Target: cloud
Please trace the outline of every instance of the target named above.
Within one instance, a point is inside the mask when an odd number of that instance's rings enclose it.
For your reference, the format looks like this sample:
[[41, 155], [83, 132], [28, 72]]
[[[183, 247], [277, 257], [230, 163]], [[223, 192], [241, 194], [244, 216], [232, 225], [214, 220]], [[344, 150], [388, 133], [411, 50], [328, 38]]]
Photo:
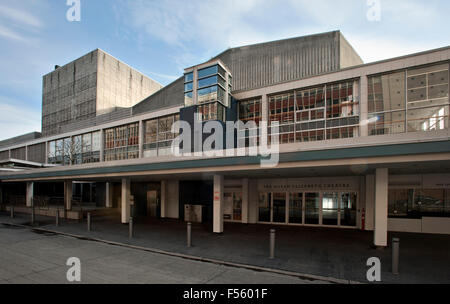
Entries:
[[22, 24], [28, 26], [39, 28], [43, 27], [43, 23], [37, 18], [29, 13], [25, 11], [9, 7], [3, 6], [0, 5], [0, 16], [1, 16], [10, 20], [11, 21]]
[[4, 37], [5, 38], [20, 41], [26, 41], [26, 38], [25, 38], [18, 33], [8, 28], [1, 25], [0, 26], [0, 36]]
[[2, 140], [21, 135], [32, 132], [41, 130], [41, 116], [40, 112], [22, 104], [25, 104], [18, 100], [9, 98], [4, 96], [0, 96], [0, 140]]

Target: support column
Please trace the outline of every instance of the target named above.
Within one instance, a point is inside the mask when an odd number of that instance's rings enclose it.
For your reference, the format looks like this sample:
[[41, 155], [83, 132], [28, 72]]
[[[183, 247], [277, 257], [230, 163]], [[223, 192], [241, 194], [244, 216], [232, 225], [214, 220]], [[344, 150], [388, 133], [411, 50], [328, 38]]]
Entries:
[[139, 121], [139, 158], [143, 158], [144, 156], [144, 148], [143, 150], [144, 144], [144, 126], [143, 121]]
[[44, 164], [48, 165], [46, 164], [48, 164], [49, 152], [49, 142], [45, 142], [45, 159]]
[[103, 162], [104, 162], [104, 148], [105, 144], [104, 135], [104, 131], [102, 128], [100, 131], [100, 160], [98, 161]]
[[247, 179], [243, 179], [242, 182], [242, 223], [244, 224], [248, 224], [249, 220], [249, 180]]
[[361, 123], [360, 128], [360, 136], [368, 136], [368, 78], [366, 75], [362, 75], [360, 83], [360, 87], [359, 91], [360, 93], [360, 119]]
[[214, 175], [214, 190], [213, 213], [213, 233], [223, 233], [224, 229], [223, 219], [224, 213], [224, 177], [221, 175]]
[[113, 187], [112, 183], [106, 182], [106, 186], [105, 189], [106, 193], [105, 198], [106, 204], [106, 208], [112, 208], [113, 206]]
[[167, 181], [161, 181], [161, 218], [166, 218], [167, 216], [167, 207], [168, 209], [167, 202]]
[[123, 224], [125, 224], [129, 223], [130, 211], [130, 186], [131, 184], [129, 179], [122, 179], [122, 183], [121, 204], [121, 219]]
[[32, 207], [32, 202], [34, 194], [34, 183], [32, 182], [27, 182], [26, 189], [26, 206], [28, 207]]
[[71, 181], [67, 181], [65, 182], [64, 183], [64, 193], [65, 199], [64, 197], [65, 205], [65, 209], [68, 211], [72, 210], [72, 204], [73, 186], [73, 182]]
[[388, 245], [387, 240], [388, 213], [388, 180], [389, 176], [387, 167], [382, 169], [376, 169], [375, 184], [375, 220], [374, 241], [374, 245], [378, 247], [385, 247]]

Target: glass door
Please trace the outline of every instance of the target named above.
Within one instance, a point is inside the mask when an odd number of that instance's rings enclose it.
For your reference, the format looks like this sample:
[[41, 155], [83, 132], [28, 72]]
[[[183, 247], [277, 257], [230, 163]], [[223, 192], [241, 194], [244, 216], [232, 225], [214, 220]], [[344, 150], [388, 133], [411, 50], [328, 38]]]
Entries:
[[260, 193], [259, 196], [259, 222], [271, 222], [271, 214], [270, 210], [271, 200], [271, 194], [269, 193]]
[[233, 193], [233, 220], [236, 221], [241, 221], [242, 219], [242, 193], [238, 192], [240, 193]]
[[333, 193], [329, 192], [331, 193], [323, 193], [322, 204], [322, 224], [325, 225], [329, 225], [331, 226], [338, 225], [339, 203], [339, 193]]
[[318, 225], [319, 223], [319, 207], [320, 194], [318, 193], [305, 193], [305, 224]]
[[303, 193], [290, 193], [289, 208], [289, 223], [298, 224], [302, 224], [303, 222]]
[[348, 193], [341, 193], [340, 220], [340, 226], [356, 227], [357, 223], [356, 222], [357, 197], [358, 196], [356, 192], [352, 192]]
[[272, 215], [272, 222], [277, 223], [285, 223], [286, 221], [286, 193], [273, 193]]

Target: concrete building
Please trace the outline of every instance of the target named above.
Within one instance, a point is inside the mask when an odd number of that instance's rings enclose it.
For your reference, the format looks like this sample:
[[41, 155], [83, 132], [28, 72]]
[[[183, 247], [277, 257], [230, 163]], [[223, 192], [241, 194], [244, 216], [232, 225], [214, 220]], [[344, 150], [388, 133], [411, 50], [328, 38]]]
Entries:
[[55, 70], [43, 77], [42, 118], [42, 132], [44, 136], [59, 134], [72, 129], [73, 123], [83, 124], [87, 120], [103, 114], [109, 113], [121, 108], [128, 108], [136, 104], [146, 97], [157, 91], [163, 86], [101, 50], [97, 49], [74, 61], [61, 67], [55, 65]]
[[[14, 196], [19, 204], [30, 206], [34, 197], [60, 196], [66, 210], [73, 210], [74, 196], [81, 197], [81, 202], [92, 202], [98, 208], [111, 208], [121, 213], [121, 223], [127, 223], [130, 216], [170, 218], [182, 220], [212, 222], [214, 233], [226, 233], [226, 222], [326, 227], [374, 231], [374, 246], [387, 246], [387, 231], [450, 234], [450, 177], [449, 78], [450, 47], [444, 48], [363, 65], [360, 58], [339, 31], [322, 34], [231, 49], [207, 62], [187, 69], [182, 77], [150, 96], [143, 96], [142, 101], [115, 116], [101, 115], [66, 132], [1, 147], [0, 158], [11, 159], [13, 151], [38, 146], [45, 147], [43, 166], [54, 165], [49, 168], [35, 168], [14, 172], [0, 172], [2, 196], [5, 208]], [[279, 163], [270, 168], [261, 166], [262, 156], [216, 155], [174, 155], [170, 147], [178, 134], [171, 131], [174, 122], [183, 121], [194, 127], [197, 119], [202, 127], [209, 121], [253, 122], [258, 126], [281, 124], [278, 131], [271, 134], [279, 139]], [[254, 142], [254, 134], [247, 129], [245, 144], [249, 151], [254, 145], [266, 140], [260, 129]], [[233, 154], [238, 151], [237, 138], [234, 133]], [[28, 162], [28, 153], [13, 154]], [[196, 152], [196, 144], [191, 144], [190, 151]], [[201, 143], [208, 140], [200, 133]]]

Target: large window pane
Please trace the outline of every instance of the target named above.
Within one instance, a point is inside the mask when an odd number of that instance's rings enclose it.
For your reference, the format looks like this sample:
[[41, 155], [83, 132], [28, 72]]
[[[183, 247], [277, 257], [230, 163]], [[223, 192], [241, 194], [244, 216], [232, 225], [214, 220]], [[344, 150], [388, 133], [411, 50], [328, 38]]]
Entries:
[[198, 70], [198, 77], [199, 79], [202, 78], [209, 76], [214, 75], [218, 73], [218, 67], [216, 64], [215, 66], [209, 67], [204, 69]]
[[290, 193], [289, 210], [289, 223], [293, 223], [300, 224], [302, 223], [303, 201], [303, 193]]
[[338, 216], [339, 200], [338, 193], [325, 193], [323, 194], [322, 203], [322, 221], [323, 225], [337, 225], [338, 223]]
[[276, 223], [285, 223], [286, 219], [286, 193], [274, 193], [273, 196], [273, 222]]
[[305, 196], [305, 223], [308, 224], [315, 224], [315, 225], [319, 224], [319, 201], [320, 197], [319, 193], [306, 193]]
[[379, 76], [369, 77], [368, 82], [368, 101], [369, 113], [382, 112], [396, 110], [405, 109], [405, 72], [400, 72]]
[[356, 226], [356, 215], [357, 197], [357, 193], [342, 193], [341, 196], [341, 205], [340, 209], [341, 219], [341, 223], [340, 221], [341, 226], [345, 226], [354, 227]]
[[425, 108], [419, 109], [414, 109], [408, 110], [408, 132], [428, 131], [439, 130], [443, 130], [448, 128], [448, 124], [449, 108], [447, 105], [442, 107]]
[[270, 205], [271, 195], [267, 193], [260, 193], [259, 196], [259, 221], [262, 222], [270, 222]]
[[406, 115], [406, 111], [401, 111], [395, 112], [372, 114], [369, 114], [369, 135], [383, 135], [404, 133], [405, 131]]

